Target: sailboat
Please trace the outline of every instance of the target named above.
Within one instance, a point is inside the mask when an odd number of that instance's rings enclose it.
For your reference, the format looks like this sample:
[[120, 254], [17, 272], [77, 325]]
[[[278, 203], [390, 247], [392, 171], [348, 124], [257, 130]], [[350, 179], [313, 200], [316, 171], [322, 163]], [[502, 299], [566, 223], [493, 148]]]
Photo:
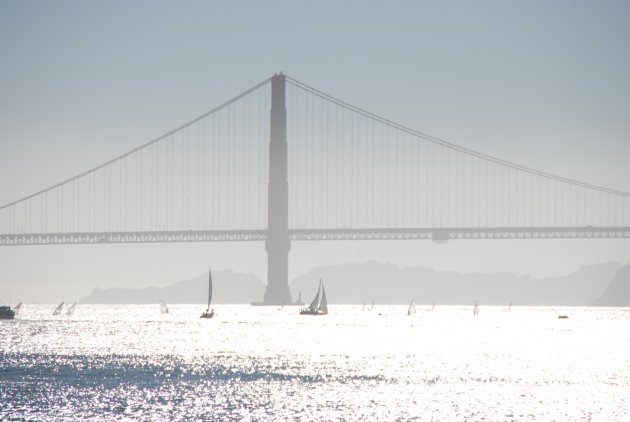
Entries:
[[508, 308], [507, 307], [506, 312], [510, 312], [512, 305], [512, 301], [510, 301]]
[[476, 301], [474, 305], [473, 313], [475, 316], [479, 314], [479, 312], [478, 301]]
[[17, 304], [13, 309], [13, 310], [15, 314], [16, 317], [18, 315], [22, 305], [21, 301], [20, 303]]
[[69, 316], [73, 315], [75, 308], [77, 304], [77, 302], [75, 302], [67, 309], [66, 314], [68, 316]]
[[210, 306], [212, 298], [212, 286], [211, 267], [209, 270], [209, 274], [208, 295], [208, 300], [207, 309], [202, 314], [199, 318], [213, 318], [214, 314], [214, 309], [210, 310]]
[[168, 314], [169, 312], [169, 310], [165, 302], [161, 300], [160, 301], [160, 309], [162, 314]]
[[[319, 286], [315, 299], [311, 302], [310, 307], [304, 308], [300, 311], [300, 315], [324, 315], [328, 313], [327, 305], [327, 301], [325, 291], [321, 278]], [[320, 292], [321, 294], [321, 301], [320, 298]]]
[[371, 307], [370, 306], [370, 311], [372, 311], [374, 306], [374, 300], [372, 300]]
[[64, 303], [65, 302], [61, 302], [59, 306], [54, 310], [53, 315], [59, 315], [61, 314]]
[[416, 313], [416, 305], [414, 300], [412, 300], [409, 306], [408, 311], [408, 315], [412, 315]]

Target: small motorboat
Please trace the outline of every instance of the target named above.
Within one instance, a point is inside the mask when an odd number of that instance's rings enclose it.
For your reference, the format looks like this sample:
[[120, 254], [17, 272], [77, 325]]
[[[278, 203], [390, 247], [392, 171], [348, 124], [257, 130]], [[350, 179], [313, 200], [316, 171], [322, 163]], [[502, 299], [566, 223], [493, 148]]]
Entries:
[[0, 319], [14, 319], [15, 317], [15, 311], [10, 308], [12, 307], [4, 305], [3, 305], [1, 306], [0, 307]]

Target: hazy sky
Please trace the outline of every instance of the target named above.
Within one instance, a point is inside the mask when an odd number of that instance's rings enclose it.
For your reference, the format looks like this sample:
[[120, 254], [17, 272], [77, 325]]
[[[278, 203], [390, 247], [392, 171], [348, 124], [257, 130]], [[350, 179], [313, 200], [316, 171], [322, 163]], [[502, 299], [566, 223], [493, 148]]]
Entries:
[[[0, 1], [0, 205], [82, 171], [160, 135], [280, 71], [356, 105], [432, 135], [530, 167], [624, 191], [630, 191], [630, 3], [624, 1], [432, 2], [257, 2], [57, 1], [59, 2]], [[266, 260], [263, 244], [153, 245], [116, 245], [73, 247], [13, 247], [0, 249], [0, 300], [73, 301], [83, 296], [94, 287], [162, 285], [202, 273], [208, 265], [256, 273], [264, 279]], [[467, 271], [508, 271], [538, 275], [561, 274], [585, 264], [612, 260], [630, 262], [630, 241], [499, 241], [495, 242], [452, 242], [443, 246], [425, 242], [325, 243], [293, 244], [290, 274], [295, 277], [314, 266], [367, 259], [379, 259], [407, 266], [412, 265]]]

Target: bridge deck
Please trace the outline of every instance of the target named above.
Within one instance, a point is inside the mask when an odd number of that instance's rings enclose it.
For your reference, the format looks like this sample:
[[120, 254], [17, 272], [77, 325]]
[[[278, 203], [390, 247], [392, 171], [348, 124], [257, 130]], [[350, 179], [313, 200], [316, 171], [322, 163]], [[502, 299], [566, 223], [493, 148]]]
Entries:
[[[630, 227], [508, 227], [474, 228], [465, 227], [455, 228], [365, 228], [343, 229], [290, 229], [289, 234], [291, 241], [336, 240], [392, 240], [419, 239], [443, 242], [450, 240], [529, 239], [630, 239]], [[57, 233], [11, 234], [0, 234], [0, 246], [83, 244], [153, 243], [213, 242], [218, 241], [265, 241], [267, 237], [267, 230], [243, 230], [195, 231], [184, 231], [110, 232]]]

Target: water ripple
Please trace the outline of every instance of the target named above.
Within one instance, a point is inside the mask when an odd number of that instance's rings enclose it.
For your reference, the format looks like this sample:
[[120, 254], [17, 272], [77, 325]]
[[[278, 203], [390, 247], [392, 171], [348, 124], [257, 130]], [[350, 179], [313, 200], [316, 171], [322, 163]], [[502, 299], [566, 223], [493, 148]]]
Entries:
[[216, 321], [199, 321], [196, 306], [171, 306], [172, 315], [161, 317], [152, 307], [81, 307], [72, 318], [51, 319], [45, 306], [26, 305], [20, 319], [0, 327], [0, 420], [434, 420], [623, 420], [628, 418], [627, 392], [630, 385], [630, 312], [571, 309], [571, 321], [557, 322], [555, 311], [513, 308], [509, 316], [500, 310], [485, 309], [479, 318], [472, 318], [468, 309], [453, 308], [406, 318], [404, 307], [383, 308], [379, 317], [350, 307], [339, 307], [325, 318], [300, 318], [289, 308], [287, 312], [234, 306], [221, 308]]

